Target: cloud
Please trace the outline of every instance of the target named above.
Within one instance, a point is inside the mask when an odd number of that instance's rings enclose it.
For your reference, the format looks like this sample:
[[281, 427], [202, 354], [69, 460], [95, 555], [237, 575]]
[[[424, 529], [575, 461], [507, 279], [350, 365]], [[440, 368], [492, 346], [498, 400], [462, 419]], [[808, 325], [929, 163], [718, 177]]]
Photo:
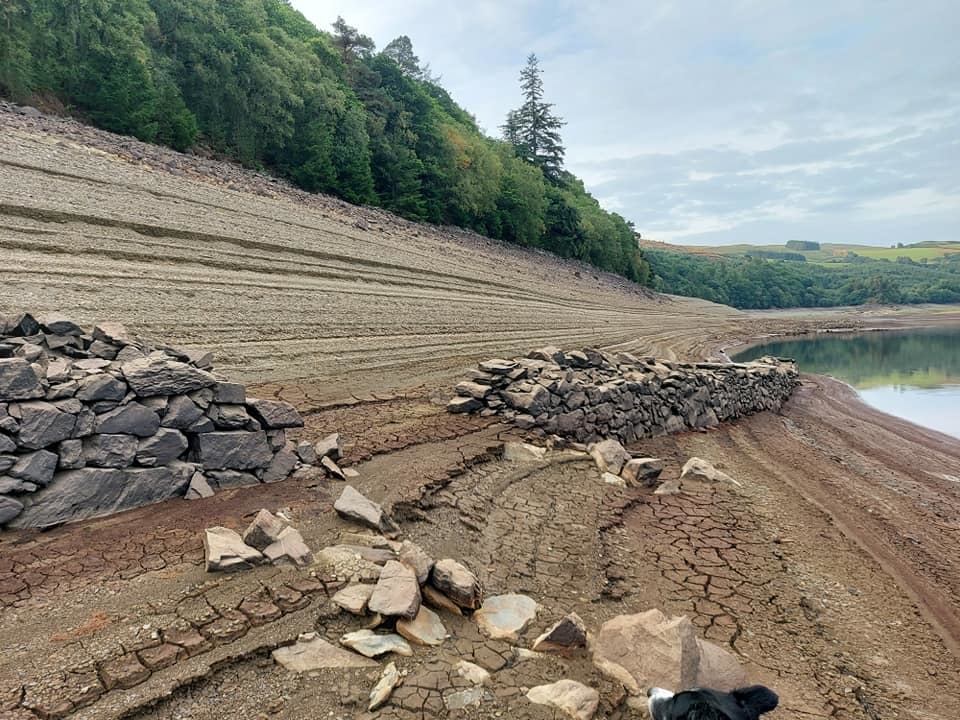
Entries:
[[541, 56], [547, 95], [567, 122], [564, 132], [568, 166], [611, 209], [634, 221], [646, 235], [699, 243], [772, 242], [815, 234], [823, 241], [878, 243], [958, 239], [960, 183], [960, 63], [956, 62], [953, 33], [958, 15], [953, 0], [922, 0], [913, 4], [823, 0], [798, 3], [776, 0], [717, 3], [708, 0], [650, 3], [616, 0], [588, 4], [571, 0], [479, 0], [469, 4], [430, 0], [350, 0], [294, 0], [292, 4], [323, 28], [341, 14], [382, 46], [398, 35], [409, 34], [417, 51], [459, 103], [475, 115], [481, 126], [494, 135], [507, 110], [520, 103], [517, 76], [526, 55], [533, 50]]

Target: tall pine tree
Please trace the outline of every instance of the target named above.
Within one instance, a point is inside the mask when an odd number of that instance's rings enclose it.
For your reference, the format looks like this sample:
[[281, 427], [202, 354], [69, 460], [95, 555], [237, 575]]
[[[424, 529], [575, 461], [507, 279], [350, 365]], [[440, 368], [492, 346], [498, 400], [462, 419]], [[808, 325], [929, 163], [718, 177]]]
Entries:
[[566, 123], [553, 113], [553, 104], [545, 102], [542, 77], [543, 70], [539, 66], [539, 60], [535, 54], [530, 54], [519, 77], [525, 101], [520, 108], [510, 111], [502, 128], [505, 140], [514, 146], [519, 156], [540, 168], [546, 177], [554, 181], [558, 180], [562, 171], [564, 152], [559, 129]]

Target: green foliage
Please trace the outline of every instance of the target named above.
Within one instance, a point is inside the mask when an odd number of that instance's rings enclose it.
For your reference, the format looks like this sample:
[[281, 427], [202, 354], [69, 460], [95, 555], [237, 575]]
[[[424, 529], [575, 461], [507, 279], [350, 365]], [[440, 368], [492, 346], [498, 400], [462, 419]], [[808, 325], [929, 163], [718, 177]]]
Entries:
[[747, 257], [729, 257], [713, 258], [686, 253], [647, 249], [645, 255], [655, 276], [653, 287], [663, 292], [698, 297], [744, 309], [857, 305], [871, 302], [892, 304], [960, 302], [960, 254], [950, 256], [938, 263], [897, 263], [886, 260], [874, 260], [854, 254], [850, 262], [825, 264], [803, 263]]
[[798, 252], [788, 252], [760, 249], [755, 250], [749, 250], [744, 254], [749, 257], [799, 262], [806, 262], [806, 256]]
[[543, 100], [541, 72], [533, 55], [522, 73], [526, 102], [518, 111], [524, 135], [518, 147], [484, 136], [473, 117], [456, 103], [420, 61], [408, 36], [399, 36], [377, 55], [373, 41], [339, 17], [329, 33], [319, 31], [285, 0], [0, 0], [0, 93], [22, 103], [54, 97], [75, 114], [103, 128], [183, 150], [197, 142], [252, 167], [269, 169], [310, 191], [335, 194], [353, 203], [375, 203], [407, 218], [474, 229], [489, 236], [583, 260], [641, 282], [649, 281], [649, 270], [630, 227], [620, 216], [605, 212], [577, 179], [562, 171], [561, 122]]
[[524, 101], [520, 108], [510, 111], [502, 128], [505, 140], [516, 148], [517, 154], [528, 162], [538, 166], [547, 178], [553, 180], [558, 179], [562, 171], [564, 151], [559, 130], [565, 123], [552, 112], [553, 104], [545, 102], [541, 69], [536, 54], [530, 54], [520, 76], [520, 80]]
[[804, 251], [816, 251], [821, 249], [820, 243], [815, 241], [790, 240], [785, 243], [786, 248], [793, 250]]

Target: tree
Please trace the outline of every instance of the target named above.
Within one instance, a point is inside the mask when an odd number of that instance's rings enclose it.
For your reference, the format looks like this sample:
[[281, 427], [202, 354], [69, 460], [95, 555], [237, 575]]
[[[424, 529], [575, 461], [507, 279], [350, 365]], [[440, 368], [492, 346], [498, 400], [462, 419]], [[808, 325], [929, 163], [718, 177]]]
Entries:
[[340, 50], [342, 59], [347, 66], [358, 60], [369, 56], [375, 48], [375, 42], [369, 37], [362, 34], [355, 28], [346, 23], [342, 16], [338, 16], [336, 21], [332, 25], [334, 32], [333, 43]]
[[555, 181], [559, 180], [563, 165], [564, 149], [560, 135], [560, 129], [565, 123], [552, 112], [553, 104], [545, 102], [541, 70], [536, 54], [530, 54], [520, 76], [520, 82], [525, 101], [519, 109], [510, 111], [502, 128], [505, 139], [515, 147], [519, 156], [540, 168], [548, 179]]
[[383, 50], [381, 54], [393, 60], [407, 77], [415, 79], [422, 79], [422, 73], [418, 56], [414, 53], [412, 43], [409, 37], [405, 35], [401, 35], [390, 42]]

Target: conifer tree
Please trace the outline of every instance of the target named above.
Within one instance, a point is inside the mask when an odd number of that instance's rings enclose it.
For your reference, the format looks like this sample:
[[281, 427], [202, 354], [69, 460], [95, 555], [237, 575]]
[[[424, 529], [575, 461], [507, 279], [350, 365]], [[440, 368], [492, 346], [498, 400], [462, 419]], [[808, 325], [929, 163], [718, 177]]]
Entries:
[[520, 75], [520, 82], [524, 97], [524, 102], [521, 107], [508, 113], [506, 121], [502, 127], [504, 138], [514, 146], [519, 156], [540, 168], [546, 177], [554, 181], [558, 180], [562, 171], [564, 151], [559, 130], [565, 123], [553, 113], [553, 104], [544, 101], [542, 73], [537, 56], [531, 53]]

